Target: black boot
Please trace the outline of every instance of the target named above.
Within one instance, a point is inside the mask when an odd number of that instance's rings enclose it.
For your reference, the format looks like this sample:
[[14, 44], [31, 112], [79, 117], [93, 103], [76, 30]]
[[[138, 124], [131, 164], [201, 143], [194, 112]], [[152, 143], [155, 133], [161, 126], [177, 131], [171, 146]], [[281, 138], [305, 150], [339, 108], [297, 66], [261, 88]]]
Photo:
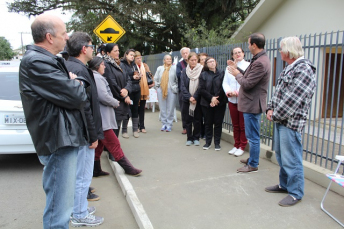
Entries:
[[102, 171], [100, 163], [100, 159], [99, 161], [94, 161], [94, 166], [93, 177], [95, 177], [109, 175], [109, 173], [104, 171]]
[[142, 170], [138, 169], [135, 168], [126, 157], [127, 156], [123, 156], [123, 158], [118, 161], [117, 161], [119, 165], [123, 168], [126, 174], [134, 176], [139, 176], [142, 172]]
[[107, 154], [109, 155], [109, 159], [112, 161], [115, 161], [115, 159], [111, 153]]

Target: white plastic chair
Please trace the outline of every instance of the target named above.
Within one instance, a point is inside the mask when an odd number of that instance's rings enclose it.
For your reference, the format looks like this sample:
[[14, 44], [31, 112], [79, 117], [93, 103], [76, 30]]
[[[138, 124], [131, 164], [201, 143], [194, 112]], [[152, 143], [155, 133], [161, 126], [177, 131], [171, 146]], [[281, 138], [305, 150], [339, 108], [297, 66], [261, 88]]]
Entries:
[[330, 182], [322, 200], [320, 205], [322, 210], [332, 218], [343, 227], [344, 227], [344, 224], [341, 222], [331, 214], [324, 208], [323, 204], [327, 195], [331, 185], [333, 181], [339, 185], [343, 187], [344, 187], [344, 176], [340, 174], [337, 174], [342, 162], [344, 161], [344, 156], [338, 155], [335, 157], [338, 161], [338, 164], [336, 169], [334, 173], [333, 174], [329, 174], [325, 175], [330, 179]]

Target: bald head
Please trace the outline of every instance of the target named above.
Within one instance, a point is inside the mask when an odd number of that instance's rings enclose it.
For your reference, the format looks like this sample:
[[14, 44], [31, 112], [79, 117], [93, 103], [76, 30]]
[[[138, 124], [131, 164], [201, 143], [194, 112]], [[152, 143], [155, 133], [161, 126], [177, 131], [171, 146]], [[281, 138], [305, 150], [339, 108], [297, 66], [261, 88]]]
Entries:
[[54, 15], [44, 14], [43, 15], [39, 15], [34, 21], [31, 26], [31, 30], [33, 38], [35, 44], [44, 42], [46, 38], [46, 34], [49, 33], [54, 36], [56, 36], [56, 32], [57, 26], [63, 24], [64, 26], [64, 22], [58, 17]]

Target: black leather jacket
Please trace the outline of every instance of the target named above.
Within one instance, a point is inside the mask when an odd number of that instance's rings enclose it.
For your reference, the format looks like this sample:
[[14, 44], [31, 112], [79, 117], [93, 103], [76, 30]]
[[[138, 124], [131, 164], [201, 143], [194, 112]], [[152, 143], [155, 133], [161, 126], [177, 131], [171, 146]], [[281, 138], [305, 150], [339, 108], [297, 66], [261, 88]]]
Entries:
[[129, 93], [139, 92], [141, 90], [140, 85], [140, 79], [138, 80], [134, 79], [133, 76], [134, 75], [134, 71], [138, 71], [137, 66], [134, 62], [134, 61], [130, 64], [124, 59], [122, 59], [121, 62], [121, 67], [126, 73], [130, 78], [131, 82], [131, 92]]
[[27, 126], [34, 144], [36, 151], [38, 155], [48, 155], [53, 153], [59, 149], [68, 146], [77, 147], [87, 145], [87, 138], [86, 121], [83, 110], [87, 97], [85, 89], [77, 80], [71, 80], [63, 59], [52, 54], [43, 48], [33, 45], [29, 45], [20, 65], [19, 76], [19, 87]]
[[84, 77], [90, 86], [86, 89], [88, 100], [84, 108], [85, 113], [87, 122], [87, 128], [89, 135], [89, 143], [92, 143], [98, 140], [104, 139], [103, 131], [102, 126], [102, 122], [99, 104], [98, 95], [93, 73], [88, 67], [75, 57], [69, 57], [68, 61], [66, 61], [66, 66], [69, 72], [75, 73], [78, 77]]
[[103, 75], [105, 77], [109, 84], [109, 86], [114, 98], [121, 102], [120, 103], [119, 107], [115, 108], [116, 120], [121, 120], [128, 119], [129, 115], [129, 105], [125, 103], [125, 98], [120, 95], [120, 92], [122, 88], [127, 89], [129, 94], [131, 91], [131, 80], [122, 67], [122, 63], [121, 65], [121, 69], [120, 69], [110, 62], [106, 61], [105, 62], [105, 67], [106, 65], [105, 71]]

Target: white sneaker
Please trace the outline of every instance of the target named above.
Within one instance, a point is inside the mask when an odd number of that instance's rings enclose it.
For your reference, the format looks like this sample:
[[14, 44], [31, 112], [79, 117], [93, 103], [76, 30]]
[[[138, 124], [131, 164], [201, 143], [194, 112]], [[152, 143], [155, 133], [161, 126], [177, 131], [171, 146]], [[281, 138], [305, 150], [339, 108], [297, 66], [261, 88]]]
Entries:
[[244, 152], [244, 149], [243, 151], [240, 147], [237, 151], [235, 151], [234, 155], [237, 157], [242, 156]]
[[82, 219], [77, 219], [73, 217], [72, 216], [71, 222], [71, 226], [74, 227], [80, 227], [84, 226], [88, 227], [92, 227], [100, 225], [104, 222], [104, 219], [105, 218], [96, 216], [89, 214], [84, 218]]
[[229, 153], [230, 154], [232, 155], [239, 149], [235, 147], [227, 153]]

